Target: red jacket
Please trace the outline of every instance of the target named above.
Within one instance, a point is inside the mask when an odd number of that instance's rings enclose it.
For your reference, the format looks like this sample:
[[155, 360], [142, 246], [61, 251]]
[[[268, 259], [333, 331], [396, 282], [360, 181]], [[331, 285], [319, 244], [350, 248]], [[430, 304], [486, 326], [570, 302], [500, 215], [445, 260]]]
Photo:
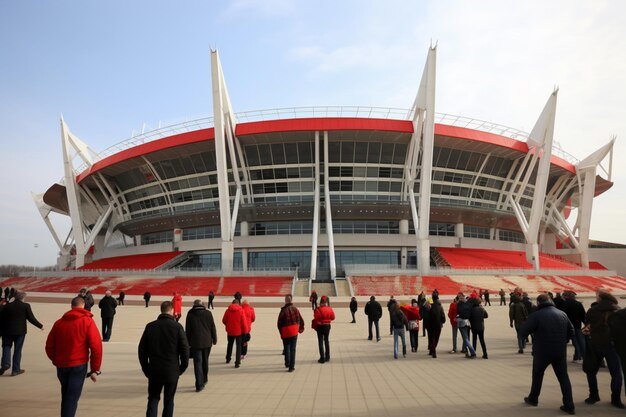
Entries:
[[91, 371], [99, 371], [101, 366], [102, 358], [102, 343], [99, 332], [90, 312], [82, 308], [76, 307], [64, 314], [61, 319], [57, 320], [53, 326], [47, 338], [45, 347], [46, 353], [49, 358], [56, 367], [63, 368], [67, 368], [82, 365], [90, 361], [90, 367]]
[[243, 310], [246, 321], [248, 331], [245, 333], [250, 333], [252, 328], [252, 324], [255, 320], [256, 317], [254, 308], [250, 305], [250, 304], [246, 303], [241, 306]]
[[479, 296], [475, 289], [470, 295], [470, 298], [478, 299], [479, 297]]
[[182, 315], [182, 296], [176, 293], [172, 300], [173, 306], [174, 315]]
[[450, 304], [450, 305], [448, 313], [449, 320], [452, 327], [456, 327], [457, 325], [457, 302], [454, 302]]
[[282, 339], [290, 338], [296, 336], [304, 331], [304, 321], [298, 309], [290, 303], [282, 307], [278, 317], [277, 326], [280, 332]]
[[225, 324], [226, 331], [228, 336], [239, 336], [243, 334], [249, 333], [246, 316], [242, 307], [238, 304], [230, 304], [223, 316], [222, 323]]
[[400, 307], [404, 313], [409, 321], [415, 320], [417, 321], [421, 320], [420, 312], [419, 311], [419, 307], [414, 307], [411, 305], [404, 305]]
[[314, 312], [314, 319], [317, 325], [329, 325], [335, 319], [335, 315], [333, 309], [329, 306], [324, 305], [317, 308]]

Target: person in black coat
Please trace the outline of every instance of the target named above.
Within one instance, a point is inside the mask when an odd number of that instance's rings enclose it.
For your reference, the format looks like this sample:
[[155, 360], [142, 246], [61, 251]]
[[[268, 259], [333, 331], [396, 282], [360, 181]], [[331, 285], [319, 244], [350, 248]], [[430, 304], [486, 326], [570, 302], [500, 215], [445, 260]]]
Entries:
[[470, 321], [472, 310], [472, 305], [461, 292], [458, 296], [457, 309], [457, 327], [461, 335], [463, 343], [461, 352], [466, 354], [466, 357], [471, 358], [475, 358], [476, 356], [475, 350], [470, 341]]
[[163, 391], [163, 417], [173, 417], [175, 395], [179, 376], [183, 374], [188, 367], [189, 357], [189, 345], [183, 327], [175, 321], [173, 314], [173, 305], [171, 301], [166, 301], [161, 304], [161, 313], [156, 320], [147, 324], [138, 346], [138, 357], [143, 373], [148, 379], [148, 399], [146, 417], [157, 417], [161, 391]]
[[124, 291], [120, 291], [119, 296], [119, 305], [124, 305], [125, 296], [125, 292]]
[[481, 347], [483, 353], [482, 358], [484, 359], [488, 359], [487, 349], [484, 338], [484, 319], [489, 317], [487, 311], [482, 307], [479, 299], [470, 298], [470, 301], [472, 308], [470, 315], [470, 323], [472, 334], [472, 345], [475, 351], [477, 347], [477, 339], [479, 339]]
[[376, 300], [374, 296], [370, 296], [370, 301], [365, 305], [364, 312], [368, 317], [368, 340], [372, 340], [373, 337], [372, 332], [372, 325], [375, 325], [376, 333], [376, 338], [377, 342], [381, 340], [379, 330], [379, 321], [382, 316], [382, 306]]
[[437, 358], [436, 349], [440, 337], [442, 326], [446, 321], [446, 316], [438, 298], [434, 299], [430, 309], [428, 321], [424, 324], [428, 327], [428, 342], [429, 353], [433, 358]]
[[580, 301], [576, 300], [576, 294], [572, 291], [566, 291], [564, 294], [564, 310], [573, 326], [575, 334], [572, 340], [575, 350], [573, 359], [575, 363], [581, 363], [585, 355], [586, 345], [585, 337], [582, 332], [582, 326], [585, 320], [585, 316], [586, 314], [585, 309]]
[[101, 310], [102, 328], [102, 334], [103, 342], [107, 342], [110, 340], [114, 316], [116, 313], [117, 302], [112, 296], [111, 291], [107, 290], [104, 297], [99, 301], [98, 306]]
[[565, 307], [565, 301], [560, 292], [557, 292], [553, 300], [555, 306], [560, 310], [564, 311]]
[[148, 308], [151, 297], [151, 293], [147, 291], [146, 291], [143, 296], [143, 298], [145, 302], [145, 307]]
[[[15, 300], [9, 304], [5, 305], [0, 314], [0, 333], [2, 336], [2, 357], [0, 369], [0, 375], [4, 374], [10, 367], [12, 371], [10, 375], [14, 376], [19, 375], [25, 372], [21, 367], [21, 354], [27, 331], [27, 321], [43, 331], [43, 325], [34, 317], [30, 304], [24, 302], [27, 293], [18, 291], [15, 295]], [[14, 347], [13, 356], [11, 359], [11, 350]]]
[[567, 343], [574, 335], [574, 329], [566, 314], [555, 307], [547, 294], [540, 294], [537, 299], [537, 308], [520, 327], [520, 337], [524, 338], [534, 332], [532, 382], [530, 393], [524, 400], [528, 405], [537, 406], [545, 371], [547, 367], [551, 365], [560, 384], [563, 400], [562, 410], [571, 414], [575, 414], [575, 408], [573, 400], [571, 383], [567, 371]]
[[355, 297], [352, 297], [349, 306], [352, 317], [352, 319], [351, 323], [356, 323], [355, 316], [356, 310], [357, 312], [358, 306], [357, 301]]
[[[620, 358], [621, 366], [622, 368], [623, 380], [626, 381], [626, 332], [623, 330], [626, 329], [626, 308], [619, 310], [611, 315], [608, 320], [612, 339], [617, 353]], [[626, 393], [626, 382], [624, 385]]]
[[393, 333], [393, 325], [391, 319], [392, 312], [393, 312], [397, 303], [397, 302], [392, 294], [386, 305], [387, 307], [390, 319], [390, 335], [394, 334]]
[[214, 291], [212, 290], [210, 290], [208, 296], [208, 308], [213, 309], [214, 309], [213, 303], [215, 296]]
[[209, 357], [212, 346], [216, 345], [217, 341], [217, 337], [216, 328], [212, 314], [207, 308], [205, 308], [201, 301], [197, 299], [194, 302], [192, 309], [187, 313], [185, 329], [190, 348], [190, 353], [193, 360], [196, 391], [198, 392], [204, 389], [208, 381]]
[[8, 287], [7, 286], [4, 290], [4, 296], [5, 300], [8, 304], [9, 301], [9, 298], [10, 288]]
[[591, 306], [586, 315], [586, 331], [589, 336], [589, 342], [583, 362], [583, 370], [586, 374], [589, 388], [589, 396], [584, 402], [588, 404], [593, 404], [600, 401], [597, 379], [600, 361], [604, 358], [611, 376], [611, 404], [618, 408], [624, 408], [621, 398], [622, 378], [620, 359], [614, 346], [609, 323], [610, 318], [617, 310], [617, 299], [612, 295], [603, 291], [597, 291], [597, 303]]

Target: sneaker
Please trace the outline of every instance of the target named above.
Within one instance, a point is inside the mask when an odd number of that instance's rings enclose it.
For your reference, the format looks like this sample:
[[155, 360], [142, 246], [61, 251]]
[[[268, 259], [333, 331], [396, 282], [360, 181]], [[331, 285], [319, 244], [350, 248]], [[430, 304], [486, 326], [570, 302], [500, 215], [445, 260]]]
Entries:
[[454, 350], [452, 350], [447, 353], [452, 354], [456, 354], [457, 352], [457, 351], [453, 349]]
[[561, 410], [571, 415], [575, 415], [575, 409], [573, 408], [569, 408], [563, 405], [564, 406], [560, 406], [560, 410]]
[[289, 367], [288, 372], [292, 372], [295, 371], [295, 368], [290, 368]]
[[524, 402], [529, 405], [534, 407], [538, 406], [538, 402], [537, 401], [533, 401], [528, 397], [524, 397]]
[[205, 387], [204, 384], [203, 386], [197, 387], [196, 388], [196, 392], [198, 392], [202, 391]]
[[16, 372], [12, 372], [11, 376], [15, 376], [20, 375], [26, 372], [24, 371], [26, 370], [22, 369]]
[[240, 364], [235, 364], [235, 368], [240, 368]]
[[471, 359], [476, 359], [477, 355], [475, 354], [470, 355], [468, 358]]
[[523, 349], [519, 349], [518, 352], [518, 354], [523, 354], [524, 353]]
[[584, 400], [585, 403], [591, 405], [592, 405], [600, 401], [600, 398], [598, 394], [592, 395], [590, 393], [589, 397]]
[[6, 371], [7, 369], [8, 371], [9, 367], [1, 367], [0, 370], [0, 375], [3, 375]]
[[380, 342], [381, 338], [379, 337], [375, 340], [378, 342]]
[[324, 364], [323, 363], [326, 361], [322, 358], [319, 358], [321, 359], [318, 359], [318, 363]]
[[624, 409], [625, 407], [621, 400], [620, 395], [622, 394], [618, 394], [616, 395], [612, 395], [611, 404], [615, 407], [619, 409]]

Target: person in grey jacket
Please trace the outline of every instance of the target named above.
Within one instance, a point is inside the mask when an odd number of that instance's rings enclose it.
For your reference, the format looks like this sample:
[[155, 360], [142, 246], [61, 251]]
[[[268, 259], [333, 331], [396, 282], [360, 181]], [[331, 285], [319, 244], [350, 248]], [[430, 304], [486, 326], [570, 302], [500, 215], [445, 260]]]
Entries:
[[511, 296], [511, 303], [509, 307], [509, 311], [510, 327], [515, 329], [517, 334], [518, 346], [518, 353], [523, 355], [526, 342], [527, 335], [523, 338], [520, 337], [520, 329], [521, 327], [527, 319], [529, 313], [526, 308], [522, 301], [516, 293]]
[[537, 309], [521, 326], [519, 330], [519, 338], [525, 339], [529, 334], [534, 333], [532, 380], [531, 390], [528, 396], [524, 398], [524, 402], [532, 406], [537, 406], [545, 370], [551, 365], [559, 382], [561, 388], [563, 403], [561, 410], [570, 414], [575, 414], [575, 408], [573, 400], [571, 383], [567, 371], [567, 344], [574, 335], [574, 329], [565, 312], [556, 308], [547, 294], [540, 294], [537, 299]]

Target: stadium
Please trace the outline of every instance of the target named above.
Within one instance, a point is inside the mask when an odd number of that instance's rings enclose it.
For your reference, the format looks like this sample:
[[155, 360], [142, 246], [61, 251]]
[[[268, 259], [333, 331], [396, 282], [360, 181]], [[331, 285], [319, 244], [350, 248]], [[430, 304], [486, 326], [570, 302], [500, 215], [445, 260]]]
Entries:
[[[291, 291], [303, 296], [317, 285], [328, 285], [334, 295], [414, 294], [417, 288], [437, 288], [445, 292], [470, 287], [496, 289], [521, 284], [541, 290], [569, 287], [588, 292], [600, 286], [626, 290], [621, 274], [625, 274], [624, 246], [590, 240], [591, 217], [594, 198], [610, 190], [614, 138], [579, 161], [568, 153], [553, 138], [558, 91], [551, 92], [544, 107], [537, 106], [538, 117], [530, 133], [484, 121], [435, 112], [435, 95], [436, 87], [436, 48], [430, 47], [414, 104], [405, 109], [339, 106], [277, 109], [234, 113], [217, 51], [211, 51], [213, 115], [140, 133], [97, 154], [61, 120], [64, 178], [33, 198], [59, 249], [58, 270], [51, 275], [61, 280], [99, 279], [100, 286], [128, 285], [129, 277], [148, 279], [194, 277], [197, 292], [216, 287], [225, 294], [244, 283], [250, 294], [275, 295]], [[66, 239], [50, 222], [51, 213], [70, 217], [72, 227]], [[34, 277], [31, 287], [35, 290], [47, 285]]]

